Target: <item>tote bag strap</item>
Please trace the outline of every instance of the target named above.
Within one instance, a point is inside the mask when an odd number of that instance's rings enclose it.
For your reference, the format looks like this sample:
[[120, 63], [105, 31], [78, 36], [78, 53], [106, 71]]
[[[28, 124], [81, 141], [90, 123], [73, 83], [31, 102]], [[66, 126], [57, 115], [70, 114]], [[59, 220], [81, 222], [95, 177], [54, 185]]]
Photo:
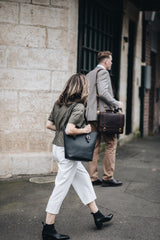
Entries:
[[[73, 104], [73, 105], [71, 109], [70, 113], [66, 121], [65, 126], [66, 126], [72, 113], [74, 108], [75, 108], [78, 103], [77, 103]], [[86, 124], [84, 123], [88, 124], [87, 118], [86, 117], [86, 113], [85, 115], [86, 111], [85, 109], [84, 114], [84, 121], [82, 125], [83, 126]]]
[[71, 115], [73, 110], [78, 103], [77, 103], [73, 104], [73, 105], [71, 109], [70, 113], [65, 123], [65, 128], [67, 124]]

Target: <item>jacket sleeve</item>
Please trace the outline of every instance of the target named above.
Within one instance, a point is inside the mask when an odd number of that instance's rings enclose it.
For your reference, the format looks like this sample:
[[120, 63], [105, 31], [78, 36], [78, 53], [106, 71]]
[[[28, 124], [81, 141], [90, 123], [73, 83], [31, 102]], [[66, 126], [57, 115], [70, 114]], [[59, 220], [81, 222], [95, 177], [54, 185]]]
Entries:
[[118, 108], [119, 104], [119, 103], [113, 96], [111, 90], [112, 92], [111, 82], [110, 77], [108, 71], [100, 71], [97, 77], [97, 86], [99, 98], [103, 101], [108, 105], [111, 105], [113, 107]]
[[82, 103], [78, 103], [74, 108], [68, 122], [73, 124], [78, 127], [82, 127], [81, 126], [84, 121], [84, 105]]
[[52, 110], [49, 116], [48, 120], [54, 123], [55, 122], [54, 119], [54, 111], [55, 105], [54, 105]]

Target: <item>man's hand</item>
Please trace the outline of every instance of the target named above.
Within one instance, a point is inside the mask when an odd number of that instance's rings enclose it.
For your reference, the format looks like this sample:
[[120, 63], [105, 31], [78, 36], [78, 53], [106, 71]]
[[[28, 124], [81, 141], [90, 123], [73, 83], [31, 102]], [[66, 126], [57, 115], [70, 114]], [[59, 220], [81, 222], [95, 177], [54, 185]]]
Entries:
[[119, 105], [118, 107], [122, 112], [123, 108], [123, 103], [119, 101]]

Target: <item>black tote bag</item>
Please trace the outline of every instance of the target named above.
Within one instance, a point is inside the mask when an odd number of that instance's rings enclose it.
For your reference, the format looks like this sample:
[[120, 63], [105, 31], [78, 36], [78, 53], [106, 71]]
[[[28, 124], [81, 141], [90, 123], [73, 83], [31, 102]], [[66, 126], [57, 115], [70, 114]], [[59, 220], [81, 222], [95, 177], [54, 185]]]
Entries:
[[[77, 136], [67, 135], [65, 132], [65, 127], [63, 130], [64, 136], [65, 159], [80, 161], [92, 161], [93, 154], [96, 142], [97, 136], [97, 132], [92, 132], [84, 134], [76, 135]], [[71, 112], [72, 113], [73, 108], [77, 105], [75, 104], [72, 109]], [[70, 115], [69, 117], [72, 115], [70, 113]], [[69, 120], [69, 118], [67, 119]]]

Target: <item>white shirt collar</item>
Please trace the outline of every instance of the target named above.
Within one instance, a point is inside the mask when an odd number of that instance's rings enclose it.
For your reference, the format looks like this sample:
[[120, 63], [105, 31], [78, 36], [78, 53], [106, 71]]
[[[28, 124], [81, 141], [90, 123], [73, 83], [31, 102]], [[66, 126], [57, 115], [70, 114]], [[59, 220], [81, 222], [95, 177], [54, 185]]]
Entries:
[[102, 68], [105, 70], [106, 70], [104, 66], [99, 64], [96, 66]]

